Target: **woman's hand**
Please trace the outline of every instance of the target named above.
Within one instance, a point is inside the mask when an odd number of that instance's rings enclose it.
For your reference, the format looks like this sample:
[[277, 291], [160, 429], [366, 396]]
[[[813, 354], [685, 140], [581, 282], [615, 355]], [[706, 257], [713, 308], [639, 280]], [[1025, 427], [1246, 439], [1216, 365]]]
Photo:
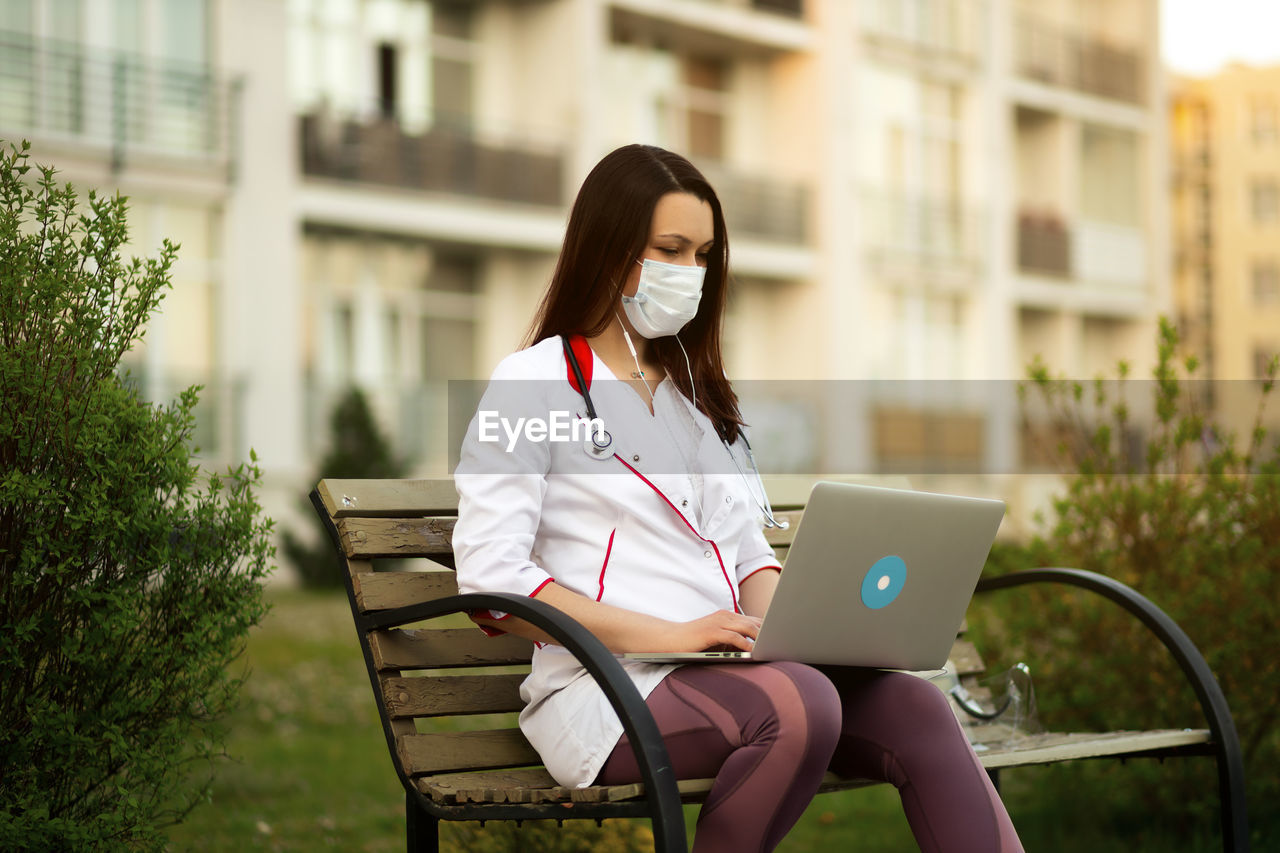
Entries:
[[[552, 582], [541, 588], [535, 597], [565, 612], [593, 633], [615, 654], [631, 652], [684, 652], [723, 649], [750, 651], [761, 624], [761, 618], [720, 610], [688, 622], [675, 622], [597, 602]], [[510, 618], [498, 622], [476, 614], [472, 619], [478, 623], [542, 642], [555, 642], [551, 637], [520, 619]]]
[[677, 628], [660, 643], [665, 647], [655, 651], [694, 652], [713, 650], [733, 650], [750, 651], [758, 634], [762, 619], [756, 617], [720, 610], [698, 619], [681, 623], [673, 623]]

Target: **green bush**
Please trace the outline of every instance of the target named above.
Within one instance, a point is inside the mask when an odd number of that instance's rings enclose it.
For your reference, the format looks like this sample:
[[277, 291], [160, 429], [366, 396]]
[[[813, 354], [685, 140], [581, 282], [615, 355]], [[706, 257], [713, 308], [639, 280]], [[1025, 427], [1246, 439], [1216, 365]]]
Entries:
[[[1029, 404], [1038, 404], [1048, 414], [1059, 460], [1076, 473], [1053, 503], [1052, 519], [1028, 545], [995, 548], [991, 567], [997, 571], [1034, 566], [1070, 566], [1098, 571], [1137, 588], [1175, 619], [1202, 651], [1225, 693], [1243, 744], [1253, 823], [1274, 825], [1280, 785], [1272, 769], [1280, 759], [1275, 690], [1280, 678], [1274, 635], [1280, 616], [1276, 579], [1280, 574], [1280, 472], [1276, 445], [1263, 427], [1263, 411], [1275, 374], [1262, 383], [1255, 423], [1248, 436], [1232, 435], [1204, 402], [1211, 383], [1191, 381], [1199, 365], [1194, 357], [1178, 360], [1178, 334], [1162, 320], [1153, 382], [1080, 382], [1052, 379], [1042, 364], [1032, 365]], [[999, 593], [979, 622], [991, 641], [1034, 665], [1041, 714], [1053, 729], [1106, 730], [1119, 728], [1205, 726], [1195, 696], [1163, 647], [1137, 621], [1104, 600], [1059, 586], [1031, 593]], [[1172, 815], [1216, 813], [1216, 775], [1206, 760], [1192, 783], [1170, 785], [1169, 767], [1154, 768], [1161, 783], [1144, 786], [1135, 805]], [[1143, 426], [1136, 416], [1135, 387], [1151, 391], [1152, 422]]]
[[[395, 455], [390, 443], [380, 430], [364, 393], [356, 386], [347, 389], [334, 407], [330, 419], [331, 445], [310, 484], [325, 478], [401, 478], [408, 474], [408, 465]], [[303, 514], [312, 520], [313, 532], [309, 540], [288, 530], [284, 532], [282, 547], [286, 558], [296, 570], [303, 585], [309, 588], [340, 588], [344, 585], [343, 571], [338, 563], [325, 526], [309, 503], [304, 501]], [[384, 568], [390, 567], [392, 561], [384, 561]]]
[[264, 613], [260, 583], [268, 571], [270, 521], [262, 519], [253, 491], [260, 475], [253, 465], [239, 467], [224, 477], [202, 477], [189, 448], [198, 389], [189, 389], [170, 405], [152, 408], [117, 375], [119, 365], [163, 295], [178, 247], [166, 242], [156, 258], [123, 262], [119, 253], [127, 238], [125, 198], [90, 195], [83, 205], [71, 186], [60, 187], [46, 166], [31, 180], [26, 143], [0, 155], [0, 669], [0, 850], [65, 850], [161, 847], [160, 827], [179, 819], [203, 794], [183, 782], [221, 752], [221, 716], [233, 702], [240, 683], [227, 673], [248, 632]]

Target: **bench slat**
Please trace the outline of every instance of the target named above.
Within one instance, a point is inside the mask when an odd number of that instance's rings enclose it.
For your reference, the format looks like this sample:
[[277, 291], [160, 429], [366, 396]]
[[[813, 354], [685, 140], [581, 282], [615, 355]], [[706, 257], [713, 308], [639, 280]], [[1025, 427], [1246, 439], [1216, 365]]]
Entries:
[[[989, 769], [1064, 761], [1085, 758], [1130, 755], [1168, 750], [1187, 749], [1212, 743], [1211, 733], [1206, 729], [1175, 729], [1177, 730], [1121, 731], [1102, 733], [1049, 733], [1023, 736], [1002, 742], [975, 745], [981, 764]], [[982, 729], [1004, 729], [1007, 736], [1007, 727], [974, 727], [970, 738], [983, 736]]]
[[511, 634], [489, 637], [476, 628], [453, 628], [449, 629], [395, 629], [370, 633], [369, 638], [376, 668], [381, 671], [473, 666], [516, 665], [530, 663], [533, 645], [531, 641]]
[[451, 596], [458, 593], [456, 574], [448, 568], [441, 567], [436, 571], [384, 572], [364, 572], [352, 576], [357, 605], [362, 613], [391, 609]]
[[457, 514], [458, 498], [452, 479], [348, 479], [328, 478], [320, 481], [317, 489], [327, 511], [332, 518], [394, 516], [408, 517]]
[[643, 785], [601, 786], [579, 789], [559, 786], [543, 767], [522, 769], [448, 774], [421, 778], [416, 781], [418, 788], [436, 801], [451, 803], [504, 803], [613, 802], [638, 796], [643, 790]]
[[346, 557], [365, 558], [427, 557], [452, 556], [451, 536], [457, 518], [370, 518], [353, 517], [336, 519], [336, 524]]
[[[415, 779], [415, 785], [419, 790], [437, 802], [452, 803], [458, 801], [459, 791], [467, 798], [461, 802], [534, 803], [535, 792], [557, 789], [556, 782], [543, 767], [487, 772], [473, 772], [437, 775]], [[475, 796], [479, 792], [488, 796]]]
[[519, 687], [526, 676], [522, 674], [495, 674], [474, 676], [382, 677], [382, 689], [388, 713], [392, 718], [423, 717], [457, 714], [472, 714], [518, 712], [523, 709], [524, 704], [519, 695]]
[[[1080, 758], [1128, 755], [1183, 749], [1189, 751], [1212, 743], [1209, 730], [1158, 730], [1145, 732], [1080, 733], [1051, 733], [1023, 737], [1009, 743], [994, 745], [978, 752], [982, 765], [989, 769], [1062, 761]], [[471, 772], [421, 778], [415, 781], [419, 789], [438, 801], [513, 803], [548, 802], [613, 802], [643, 795], [643, 784], [573, 789], [558, 786], [543, 767], [531, 767], [497, 772]], [[827, 771], [819, 788], [819, 793], [843, 790], [877, 784], [869, 780], [841, 778]], [[700, 801], [711, 788], [714, 779], [690, 779], [677, 782], [682, 799]]]
[[444, 773], [541, 765], [542, 760], [518, 728], [462, 732], [444, 732], [408, 735], [397, 739], [397, 749], [406, 774], [412, 776]]

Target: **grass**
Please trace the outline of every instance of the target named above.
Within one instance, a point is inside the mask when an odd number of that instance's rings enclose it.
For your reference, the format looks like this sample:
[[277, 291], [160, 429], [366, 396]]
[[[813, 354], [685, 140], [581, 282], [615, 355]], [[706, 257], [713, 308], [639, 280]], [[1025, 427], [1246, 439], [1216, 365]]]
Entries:
[[[251, 635], [245, 659], [236, 666], [247, 675], [240, 709], [231, 717], [226, 759], [214, 766], [210, 799], [169, 832], [172, 851], [301, 850], [394, 851], [404, 850], [403, 792], [395, 778], [345, 599], [341, 594], [271, 590], [272, 612]], [[1114, 808], [1117, 798], [1131, 804], [1150, 776], [1140, 766], [1098, 761], [1005, 773], [1003, 795], [1028, 850], [1042, 851], [1207, 851], [1219, 849], [1215, 810], [1168, 815], [1144, 813], [1140, 807]], [[780, 848], [785, 853], [818, 850], [899, 851], [916, 849], [895, 792], [888, 785], [817, 797]], [[446, 850], [617, 850], [651, 849], [647, 822], [607, 822], [603, 832], [590, 822], [576, 821], [553, 833], [517, 829], [509, 823], [448, 825], [442, 833]], [[1211, 787], [1215, 771], [1211, 760], [1169, 762], [1160, 773], [1196, 773]], [[697, 811], [693, 806], [685, 811], [691, 834]]]

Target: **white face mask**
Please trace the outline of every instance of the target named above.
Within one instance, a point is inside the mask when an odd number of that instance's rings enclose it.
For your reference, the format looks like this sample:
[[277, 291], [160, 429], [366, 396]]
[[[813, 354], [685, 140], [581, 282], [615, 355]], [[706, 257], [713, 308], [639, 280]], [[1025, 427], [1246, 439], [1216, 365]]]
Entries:
[[644, 258], [637, 291], [634, 297], [622, 295], [623, 308], [628, 319], [639, 334], [648, 339], [676, 334], [697, 314], [705, 273], [705, 267], [670, 264]]

